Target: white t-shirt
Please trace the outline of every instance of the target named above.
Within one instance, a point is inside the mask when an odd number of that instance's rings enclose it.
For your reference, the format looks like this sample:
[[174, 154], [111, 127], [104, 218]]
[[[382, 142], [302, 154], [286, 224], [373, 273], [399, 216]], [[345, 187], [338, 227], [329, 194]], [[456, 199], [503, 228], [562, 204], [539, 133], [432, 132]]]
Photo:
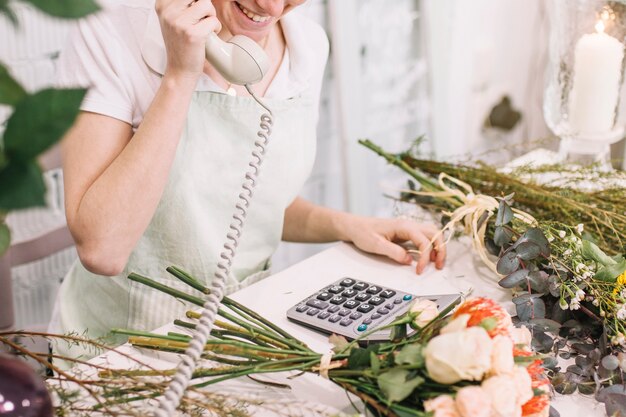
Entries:
[[[82, 110], [110, 116], [131, 124], [134, 130], [139, 126], [158, 89], [166, 62], [166, 52], [154, 6], [154, 0], [127, 0], [80, 21], [71, 33], [69, 42], [61, 55], [57, 72], [58, 86], [81, 86], [91, 88], [81, 106]], [[297, 12], [292, 12], [280, 19], [287, 45], [281, 65], [266, 93], [266, 98], [287, 99], [308, 90], [316, 101], [315, 109], [319, 102], [319, 94], [329, 49], [327, 36], [319, 25]], [[199, 80], [195, 90], [225, 93], [211, 78], [204, 74]]]

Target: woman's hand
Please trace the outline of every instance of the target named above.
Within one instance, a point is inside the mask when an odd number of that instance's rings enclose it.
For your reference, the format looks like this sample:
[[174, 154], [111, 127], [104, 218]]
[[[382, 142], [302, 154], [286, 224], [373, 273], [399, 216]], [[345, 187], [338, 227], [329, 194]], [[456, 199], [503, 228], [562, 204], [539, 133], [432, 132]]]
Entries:
[[155, 8], [159, 18], [167, 53], [167, 64], [166, 75], [177, 77], [191, 78], [195, 79], [202, 73], [205, 61], [205, 53], [204, 46], [208, 35], [212, 32], [217, 32], [221, 31], [221, 25], [216, 16], [216, 11], [210, 0], [157, 0]]
[[439, 231], [433, 224], [418, 223], [407, 219], [386, 219], [350, 216], [346, 221], [345, 231], [347, 239], [360, 249], [364, 251], [386, 256], [402, 264], [411, 264], [413, 259], [406, 249], [398, 244], [405, 242], [412, 242], [420, 253], [416, 268], [416, 273], [421, 274], [429, 262], [434, 261], [437, 269], [443, 268], [446, 255], [446, 249], [440, 234], [431, 245], [432, 240]]

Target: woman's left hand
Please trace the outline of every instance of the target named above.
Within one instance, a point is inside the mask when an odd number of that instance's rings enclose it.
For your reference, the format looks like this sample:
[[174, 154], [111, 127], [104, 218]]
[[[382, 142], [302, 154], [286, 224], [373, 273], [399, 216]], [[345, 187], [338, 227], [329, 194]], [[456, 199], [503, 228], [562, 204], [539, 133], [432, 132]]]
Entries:
[[419, 257], [416, 268], [416, 273], [421, 274], [429, 262], [433, 261], [437, 269], [443, 269], [446, 255], [446, 249], [440, 234], [431, 245], [432, 239], [440, 232], [433, 224], [421, 223], [406, 219], [387, 219], [351, 216], [344, 226], [346, 237], [360, 249], [367, 252], [386, 256], [402, 264], [411, 264], [413, 259], [404, 247], [398, 244], [409, 241], [416, 246], [419, 252]]

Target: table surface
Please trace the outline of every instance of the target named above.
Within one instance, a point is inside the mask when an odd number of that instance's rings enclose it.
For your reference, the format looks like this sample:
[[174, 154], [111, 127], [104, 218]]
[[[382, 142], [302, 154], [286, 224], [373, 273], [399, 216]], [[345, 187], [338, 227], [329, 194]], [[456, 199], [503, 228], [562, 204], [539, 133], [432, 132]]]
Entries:
[[[460, 292], [490, 297], [504, 305], [509, 310], [513, 309], [510, 293], [498, 287], [493, 280], [494, 276], [473, 254], [468, 240], [463, 239], [449, 243], [446, 268], [438, 272], [431, 264], [421, 276], [416, 275], [412, 266], [401, 266], [384, 258], [366, 254], [345, 243], [339, 244], [266, 279], [232, 294], [232, 298], [255, 310], [322, 354], [331, 348], [326, 336], [288, 321], [285, 314], [288, 309], [312, 293], [342, 277], [347, 276], [420, 295]], [[268, 398], [268, 405], [274, 399], [322, 403], [331, 408], [351, 414], [356, 413], [345, 392], [331, 382], [313, 374], [305, 374], [293, 379], [286, 379], [286, 375], [263, 375], [263, 379], [290, 384], [291, 389], [282, 389], [259, 384], [244, 378], [219, 384], [210, 388], [223, 392], [241, 393]], [[563, 396], [557, 395], [552, 404], [564, 417], [578, 417], [605, 416], [604, 407], [589, 398], [578, 395]], [[176, 355], [136, 349], [125, 344], [121, 350], [156, 368], [163, 369], [175, 367]], [[109, 353], [93, 359], [94, 362], [116, 367], [124, 367], [126, 359], [114, 353]], [[171, 324], [156, 330], [157, 332], [182, 331]], [[294, 406], [295, 415], [307, 414], [302, 407]], [[262, 412], [255, 411], [254, 415], [276, 415], [268, 409]], [[282, 405], [281, 414], [285, 416], [287, 410]]]

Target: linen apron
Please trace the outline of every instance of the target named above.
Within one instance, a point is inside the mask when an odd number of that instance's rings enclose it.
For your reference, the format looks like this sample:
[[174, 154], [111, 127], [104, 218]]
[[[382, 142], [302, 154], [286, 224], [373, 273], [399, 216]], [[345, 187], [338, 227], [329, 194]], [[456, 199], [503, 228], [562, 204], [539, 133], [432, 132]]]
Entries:
[[[251, 97], [233, 97], [225, 94], [197, 91], [193, 95], [187, 120], [162, 198], [148, 227], [134, 249], [122, 274], [115, 277], [104, 277], [90, 273], [77, 261], [63, 282], [58, 307], [60, 332], [84, 333], [91, 338], [105, 337], [113, 327], [150, 331], [183, 316], [185, 311], [195, 307], [165, 294], [127, 279], [129, 273], [134, 272], [187, 292], [199, 294], [166, 272], [166, 266], [174, 265], [182, 268], [207, 285], [211, 283], [229, 228], [244, 178], [249, 167], [263, 109]], [[253, 197], [227, 285], [227, 294], [268, 276], [269, 260], [281, 240], [285, 208], [296, 198], [312, 168], [316, 148], [315, 113], [311, 97], [300, 96], [286, 100], [263, 100], [273, 113], [274, 125]], [[61, 343], [54, 347], [61, 355], [92, 357], [95, 352]], [[124, 338], [108, 336], [107, 341], [120, 344]]]

